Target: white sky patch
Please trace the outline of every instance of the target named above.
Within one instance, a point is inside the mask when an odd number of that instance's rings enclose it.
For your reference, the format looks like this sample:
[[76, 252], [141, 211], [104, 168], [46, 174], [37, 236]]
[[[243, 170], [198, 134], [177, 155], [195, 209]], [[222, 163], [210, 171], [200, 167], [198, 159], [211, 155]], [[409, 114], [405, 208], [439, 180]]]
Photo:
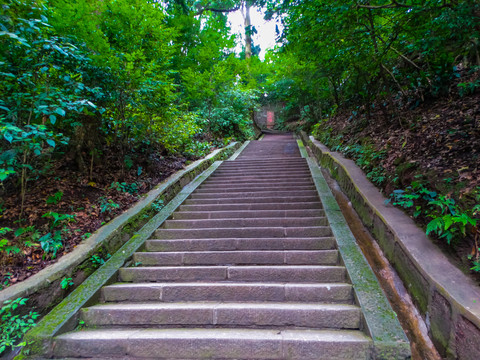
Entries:
[[[276, 44], [275, 20], [265, 21], [263, 11], [261, 12], [255, 8], [251, 8], [250, 12], [251, 22], [258, 32], [253, 37], [253, 41], [254, 45], [260, 45], [261, 49], [260, 55], [260, 59], [264, 59], [266, 50], [274, 48]], [[241, 42], [237, 45], [236, 50], [237, 53], [241, 52], [244, 41], [244, 19], [241, 10], [235, 12], [229, 13], [228, 18], [231, 24], [231, 32], [240, 36]], [[281, 32], [281, 27], [279, 23], [279, 28]]]

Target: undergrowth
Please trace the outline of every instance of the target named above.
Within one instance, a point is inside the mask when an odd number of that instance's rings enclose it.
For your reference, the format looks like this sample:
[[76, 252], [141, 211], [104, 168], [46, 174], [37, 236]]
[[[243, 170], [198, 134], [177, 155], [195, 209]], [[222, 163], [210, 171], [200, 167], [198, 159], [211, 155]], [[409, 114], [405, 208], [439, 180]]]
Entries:
[[[368, 179], [383, 191], [388, 185], [396, 188], [390, 194], [386, 202], [402, 208], [418, 222], [424, 226], [426, 234], [445, 242], [450, 247], [454, 248], [460, 245], [464, 245], [471, 240], [472, 248], [468, 256], [470, 264], [470, 269], [480, 273], [480, 186], [471, 192], [469, 198], [474, 200], [467, 201], [457, 194], [451, 183], [446, 187], [442, 183], [442, 187], [437, 184], [427, 184], [420, 180], [412, 181], [410, 185], [398, 188], [403, 181], [398, 178], [402, 177], [400, 166], [396, 168], [394, 173], [386, 170], [382, 163], [387, 153], [386, 149], [378, 150], [368, 138], [363, 139], [362, 143], [346, 141], [344, 135], [340, 133], [334, 134], [333, 130], [324, 120], [320, 122], [313, 127], [312, 133], [314, 137], [333, 151], [337, 151], [354, 160], [357, 165], [364, 171]], [[432, 188], [436, 186], [444, 190], [449, 189], [444, 193]], [[414, 178], [422, 179], [424, 175], [418, 174]]]
[[373, 145], [366, 140], [364, 144], [352, 143], [354, 144], [344, 143], [342, 134], [333, 136], [331, 127], [324, 128], [321, 121], [313, 127], [313, 136], [331, 149], [331, 150], [340, 152], [353, 159], [358, 166], [365, 172], [368, 179], [378, 186], [383, 185], [388, 180], [388, 176], [386, 170], [381, 164], [381, 160], [385, 157], [386, 151], [375, 149]]
[[8, 300], [4, 302], [2, 307], [0, 310], [1, 321], [0, 326], [0, 332], [1, 336], [0, 341], [0, 355], [6, 351], [15, 347], [20, 347], [25, 345], [25, 342], [19, 342], [27, 331], [35, 326], [35, 320], [40, 316], [38, 313], [31, 311], [24, 315], [17, 314], [18, 308], [26, 305], [28, 299], [24, 298], [18, 298], [14, 300]]

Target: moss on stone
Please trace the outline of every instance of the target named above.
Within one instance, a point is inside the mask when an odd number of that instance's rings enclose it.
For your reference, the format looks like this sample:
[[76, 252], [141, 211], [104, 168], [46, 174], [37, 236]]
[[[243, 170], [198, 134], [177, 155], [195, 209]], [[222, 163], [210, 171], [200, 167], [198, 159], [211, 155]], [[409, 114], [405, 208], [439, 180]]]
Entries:
[[[332, 231], [337, 241], [338, 249], [352, 283], [358, 302], [362, 309], [366, 325], [374, 343], [375, 350], [385, 354], [378, 359], [408, 359], [409, 353], [404, 354], [396, 345], [409, 344], [408, 340], [403, 331], [374, 274], [367, 262], [347, 224], [345, 218], [341, 214], [337, 203], [320, 171], [311, 159], [307, 159], [317, 189], [324, 189], [319, 194]], [[402, 357], [394, 357], [402, 353]]]

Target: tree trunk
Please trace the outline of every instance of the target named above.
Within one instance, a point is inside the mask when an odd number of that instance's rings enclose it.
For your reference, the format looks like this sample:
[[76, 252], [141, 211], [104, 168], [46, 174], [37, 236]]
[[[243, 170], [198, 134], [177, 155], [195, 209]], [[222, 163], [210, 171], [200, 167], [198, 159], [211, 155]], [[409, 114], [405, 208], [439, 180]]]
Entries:
[[245, 57], [246, 59], [250, 59], [252, 55], [252, 38], [250, 12], [251, 5], [249, 1], [247, 0], [244, 4], [245, 13], [244, 15], [245, 37]]

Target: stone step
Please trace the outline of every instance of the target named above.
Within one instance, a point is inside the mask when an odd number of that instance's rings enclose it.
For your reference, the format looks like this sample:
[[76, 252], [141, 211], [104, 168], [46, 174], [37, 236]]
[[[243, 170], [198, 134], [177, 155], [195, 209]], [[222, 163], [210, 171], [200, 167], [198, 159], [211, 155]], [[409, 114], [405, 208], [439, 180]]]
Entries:
[[[292, 159], [301, 159], [299, 150], [296, 143], [287, 143], [283, 144], [280, 142], [277, 147], [277, 144], [266, 144], [265, 143], [259, 144], [252, 144], [247, 147], [238, 158], [239, 160], [254, 161], [258, 161], [263, 160], [267, 161], [271, 159], [274, 160], [271, 162], [281, 162], [285, 160]], [[265, 149], [265, 145], [269, 146]]]
[[233, 198], [243, 198], [266, 197], [272, 197], [293, 196], [297, 197], [318, 196], [317, 190], [300, 190], [278, 191], [274, 191], [264, 190], [262, 191], [252, 192], [248, 191], [242, 192], [237, 192], [229, 191], [231, 192], [208, 193], [195, 192], [191, 195], [190, 195], [189, 199], [210, 199]]
[[283, 185], [270, 184], [266, 184], [258, 186], [254, 185], [249, 186], [245, 185], [241, 186], [237, 185], [226, 184], [222, 186], [214, 185], [204, 185], [199, 188], [195, 191], [195, 194], [204, 193], [239, 192], [252, 192], [275, 191], [288, 191], [311, 190], [316, 190], [315, 186], [312, 184], [292, 184], [287, 186]]
[[308, 162], [302, 160], [298, 161], [287, 161], [279, 163], [271, 162], [269, 163], [262, 160], [258, 161], [233, 161], [235, 162], [227, 161], [223, 162], [218, 169], [228, 169], [233, 168], [231, 169], [256, 168], [274, 168], [272, 169], [279, 168], [294, 168], [299, 167], [308, 168]]
[[297, 283], [314, 282], [326, 282], [343, 283], [346, 279], [346, 271], [344, 267], [338, 266], [302, 265], [282, 265], [278, 266], [185, 266], [163, 267], [141, 267], [119, 268], [119, 281], [128, 282], [156, 282], [175, 281], [180, 282], [203, 281], [233, 281], [256, 282], [293, 282]]
[[[307, 163], [306, 159], [299, 156], [299, 157], [295, 158], [283, 156], [278, 156], [272, 153], [268, 158], [262, 158], [254, 159], [243, 156], [238, 157], [235, 161], [226, 161], [222, 164], [226, 165], [224, 166], [238, 164], [244, 165], [262, 163], [271, 165], [274, 164], [298, 164]], [[249, 150], [244, 150], [243, 155], [247, 153]], [[273, 161], [271, 160], [279, 160], [279, 162]]]
[[217, 228], [243, 228], [266, 227], [304, 227], [327, 226], [328, 222], [326, 217], [295, 217], [291, 218], [241, 218], [219, 219], [205, 219], [183, 220], [166, 220], [162, 226], [163, 229], [194, 229]]
[[308, 169], [308, 163], [303, 162], [299, 163], [292, 162], [288, 163], [276, 163], [266, 164], [261, 162], [257, 164], [251, 163], [247, 164], [237, 164], [236, 162], [228, 164], [224, 163], [219, 166], [218, 170], [245, 170], [243, 169], [252, 170], [264, 169], [273, 170], [279, 170], [284, 169], [288, 170], [293, 169]]
[[338, 250], [332, 250], [300, 251], [295, 250], [269, 251], [235, 251], [177, 252], [139, 252], [134, 254], [133, 258], [135, 263], [139, 263], [143, 266], [161, 266], [202, 265], [240, 265], [244, 264], [253, 265], [279, 265], [283, 264], [290, 265], [336, 265], [338, 262]]
[[210, 177], [210, 179], [217, 179], [221, 177], [228, 178], [242, 178], [240, 177], [248, 178], [250, 177], [259, 179], [263, 178], [270, 179], [283, 179], [306, 178], [311, 177], [310, 171], [306, 170], [284, 171], [278, 171], [272, 172], [259, 170], [250, 172], [234, 171], [222, 170], [224, 171], [216, 170]]
[[[251, 161], [266, 161], [271, 160], [275, 163], [282, 163], [294, 159], [299, 159], [301, 155], [298, 149], [292, 148], [297, 145], [290, 144], [283, 146], [284, 149], [279, 148], [271, 149], [267, 150], [260, 146], [249, 149], [245, 149], [239, 157], [238, 160]], [[284, 150], [286, 146], [290, 148], [288, 150]]]
[[263, 165], [241, 166], [237, 165], [228, 167], [221, 165], [215, 172], [268, 172], [277, 173], [295, 171], [309, 171], [309, 168], [307, 164], [300, 164], [298, 165], [281, 165], [271, 166]]
[[[226, 179], [242, 179], [246, 178], [269, 179], [282, 179], [307, 178], [311, 176], [309, 171], [305, 171], [298, 172], [268, 172], [264, 171], [250, 172], [217, 172], [213, 173], [211, 179], [216, 180], [225, 178]], [[255, 179], [251, 181], [254, 183]]]
[[[269, 161], [269, 159], [265, 159], [261, 158], [256, 160], [252, 159], [247, 159], [239, 157], [234, 161], [224, 161], [221, 166], [234, 166], [240, 164], [244, 166], [259, 164], [265, 164], [270, 166], [287, 165], [287, 164], [292, 165], [307, 164], [306, 159], [300, 157], [296, 158], [287, 157], [279, 158], [280, 162], [273, 161]], [[276, 156], [273, 153], [272, 158]]]
[[252, 189], [270, 189], [274, 190], [281, 187], [285, 188], [290, 189], [298, 187], [305, 187], [314, 186], [313, 182], [307, 179], [308, 180], [301, 181], [273, 182], [269, 180], [255, 181], [252, 185], [252, 181], [237, 181], [233, 180], [223, 181], [209, 181], [204, 183], [198, 190], [203, 189], [211, 189], [215, 188], [219, 189], [223, 189], [226, 191], [230, 191], [230, 189], [241, 188], [245, 188], [249, 187]]
[[310, 179], [310, 174], [304, 174], [300, 175], [292, 174], [276, 174], [268, 175], [270, 174], [244, 175], [216, 175], [214, 172], [210, 177], [210, 181], [216, 181], [220, 180], [225, 181], [246, 181], [255, 182], [258, 180], [269, 180], [275, 182], [278, 180], [288, 180], [293, 181], [298, 180], [302, 181]]
[[241, 204], [209, 204], [201, 205], [203, 204], [181, 205], [179, 208], [180, 211], [203, 211], [207, 212], [222, 211], [261, 211], [268, 210], [266, 211], [275, 210], [305, 210], [322, 209], [322, 204], [318, 201], [311, 201], [313, 202], [287, 203], [267, 203], [247, 204], [249, 203]]
[[[258, 165], [262, 165], [271, 166], [277, 164], [287, 165], [292, 164], [292, 165], [303, 164], [307, 164], [306, 159], [299, 157], [295, 158], [289, 157], [277, 157], [272, 154], [270, 158], [264, 159], [249, 159], [242, 157], [237, 158], [235, 161], [226, 161], [221, 165], [226, 166], [239, 166]], [[274, 160], [279, 160], [277, 161]]]
[[190, 301], [252, 302], [293, 302], [338, 303], [353, 304], [353, 289], [350, 284], [342, 283], [326, 283], [322, 284], [314, 283], [256, 283], [230, 282], [226, 283], [210, 282], [160, 283], [131, 283], [115, 284], [107, 286], [102, 289], [102, 297], [105, 302], [143, 302], [148, 301], [167, 302]]
[[263, 238], [306, 237], [320, 237], [333, 236], [329, 226], [312, 226], [310, 227], [266, 227], [244, 228], [213, 228], [191, 229], [157, 229], [154, 233], [154, 239], [196, 239], [219, 238], [250, 238], [254, 237]]
[[256, 197], [234, 198], [208, 199], [188, 199], [183, 203], [187, 205], [204, 204], [242, 204], [271, 203], [284, 203], [289, 204], [302, 202], [319, 202], [318, 194], [314, 196], [300, 196], [296, 197], [286, 196], [280, 197], [276, 196], [266, 197]]
[[273, 181], [270, 179], [256, 179], [253, 184], [252, 181], [239, 179], [233, 178], [235, 179], [223, 180], [214, 180], [210, 178], [203, 183], [202, 187], [222, 185], [237, 186], [253, 186], [257, 187], [265, 185], [270, 185], [274, 186], [279, 185], [294, 185], [314, 185], [313, 180], [309, 177], [305, 177], [300, 179], [280, 179]]
[[361, 312], [358, 306], [346, 304], [278, 303], [257, 303], [186, 302], [164, 303], [152, 302], [154, 303], [126, 303], [100, 304], [83, 309], [81, 313], [81, 318], [87, 326], [101, 327], [99, 326], [166, 327], [175, 327], [179, 326], [194, 327], [208, 326], [237, 328], [241, 327], [256, 328], [266, 328], [279, 327], [283, 328], [340, 329], [359, 329]]
[[57, 337], [54, 349], [54, 356], [64, 358], [82, 356], [82, 357], [123, 359], [146, 358], [163, 360], [182, 359], [247, 359], [251, 360], [270, 359], [281, 360], [285, 359], [294, 360], [320, 360], [371, 359], [372, 340], [358, 330], [293, 330], [247, 329], [150, 329], [132, 328], [130, 329], [96, 329], [73, 332], [64, 334]]
[[147, 240], [145, 244], [145, 250], [155, 252], [160, 251], [164, 252], [173, 251], [217, 251], [240, 250], [323, 250], [334, 249], [336, 245], [334, 237], [322, 237], [308, 238], [242, 238], [190, 239], [183, 239], [161, 240], [155, 239]]
[[262, 176], [260, 175], [276, 176], [276, 177], [284, 175], [295, 176], [310, 176], [310, 172], [309, 169], [279, 169], [274, 171], [272, 170], [261, 169], [255, 170], [219, 170], [221, 169], [215, 171], [213, 175], [216, 177], [223, 176], [233, 177], [244, 176]]
[[293, 169], [298, 168], [303, 168], [308, 167], [308, 163], [306, 162], [284, 161], [275, 163], [275, 162], [268, 163], [262, 160], [257, 162], [249, 161], [244, 161], [237, 163], [237, 161], [231, 162], [224, 162], [218, 169], [257, 169], [261, 168], [274, 169], [279, 169], [284, 168], [288, 169], [293, 168]]
[[326, 215], [323, 209], [304, 209], [302, 210], [260, 210], [218, 211], [177, 211], [172, 215], [172, 219], [176, 220], [199, 219], [220, 219], [243, 218], [243, 219], [254, 218], [258, 219], [265, 218], [292, 218], [315, 217], [322, 217]]
[[252, 170], [265, 169], [269, 170], [290, 169], [308, 169], [308, 162], [303, 162], [289, 161], [278, 163], [270, 163], [263, 161], [256, 162], [248, 161], [240, 162], [234, 161], [236, 162], [225, 162], [221, 164], [218, 168], [218, 170], [237, 170], [241, 169]]

